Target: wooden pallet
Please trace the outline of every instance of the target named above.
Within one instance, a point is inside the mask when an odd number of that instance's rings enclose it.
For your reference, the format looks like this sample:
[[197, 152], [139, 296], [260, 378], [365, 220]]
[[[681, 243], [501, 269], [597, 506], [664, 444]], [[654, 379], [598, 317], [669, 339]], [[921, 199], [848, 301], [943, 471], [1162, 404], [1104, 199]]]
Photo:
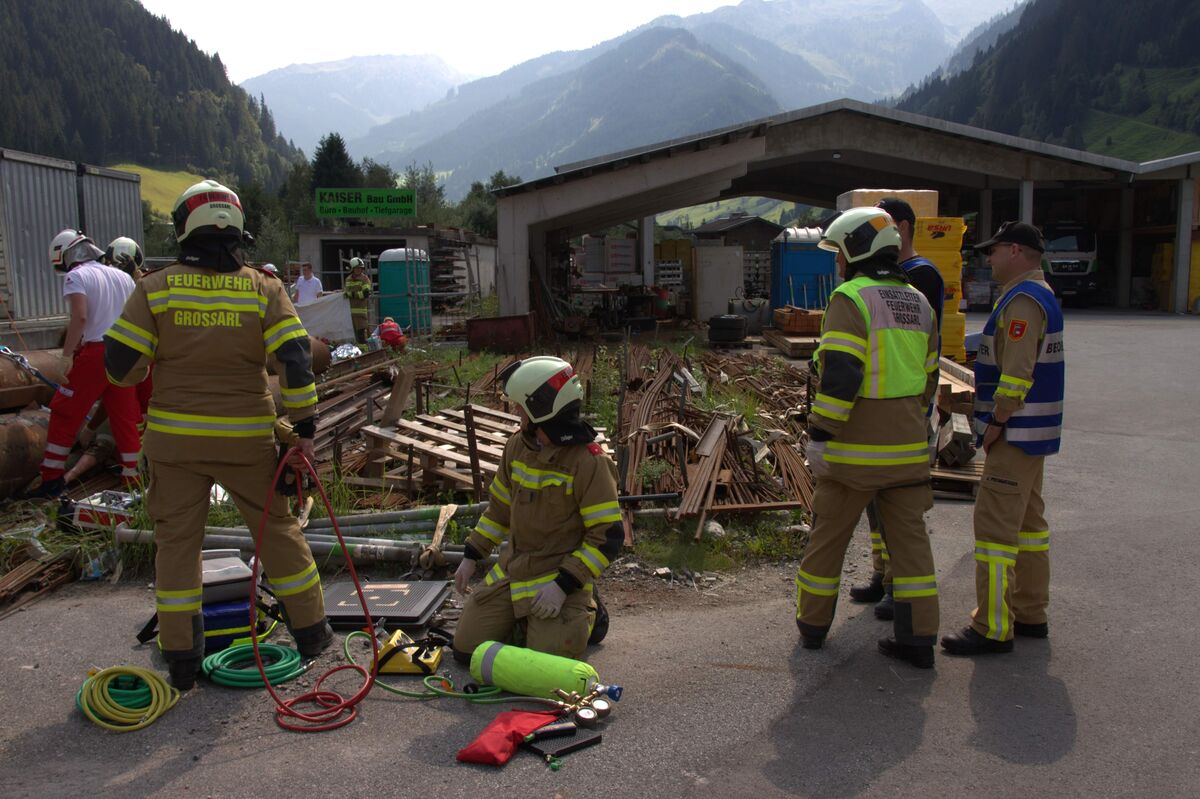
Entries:
[[773, 328], [768, 328], [763, 331], [764, 342], [774, 347], [789, 358], [804, 358], [811, 357], [819, 345], [820, 337], [811, 335], [787, 334]]
[[[372, 452], [376, 452], [386, 465], [380, 477], [347, 478], [352, 484], [378, 488], [395, 488], [408, 491], [439, 486], [450, 489], [471, 492], [476, 490], [476, 476], [472, 468], [478, 469], [479, 486], [485, 493], [502, 460], [505, 444], [520, 427], [520, 417], [478, 405], [470, 405], [475, 441], [474, 466], [473, 468], [466, 413], [462, 408], [449, 408], [430, 414], [418, 414], [413, 420], [399, 419], [390, 427], [367, 425], [362, 430]], [[613, 451], [603, 430], [598, 430], [597, 442], [611, 456]]]
[[978, 457], [965, 467], [953, 469], [940, 466], [936, 466], [931, 470], [932, 486], [935, 496], [939, 498], [967, 501], [974, 501], [977, 495], [982, 476], [984, 465], [983, 458]]

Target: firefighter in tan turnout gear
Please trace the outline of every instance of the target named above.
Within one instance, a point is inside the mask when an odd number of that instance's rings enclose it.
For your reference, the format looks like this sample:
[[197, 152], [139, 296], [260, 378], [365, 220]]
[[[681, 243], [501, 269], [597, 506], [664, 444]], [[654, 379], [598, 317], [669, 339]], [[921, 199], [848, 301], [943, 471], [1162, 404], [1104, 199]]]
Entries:
[[593, 583], [619, 552], [625, 538], [618, 505], [615, 464], [595, 441], [595, 431], [579, 417], [584, 392], [569, 363], [554, 357], [533, 357], [510, 366], [500, 376], [506, 396], [520, 407], [524, 428], [507, 441], [501, 465], [491, 485], [489, 506], [466, 542], [464, 558], [455, 575], [456, 590], [464, 594], [479, 561], [507, 540], [498, 563], [468, 597], [453, 642], [454, 657], [467, 662], [476, 646], [489, 640], [511, 643], [515, 628], [523, 627], [525, 647], [581, 660], [588, 642], [599, 642], [607, 628], [606, 612], [593, 600]]
[[358, 343], [366, 343], [370, 332], [368, 299], [371, 293], [372, 287], [371, 282], [367, 274], [364, 260], [359, 257], [355, 257], [350, 260], [351, 272], [344, 285], [343, 292], [349, 302], [353, 324]]
[[[144, 449], [149, 465], [148, 512], [154, 524], [156, 546], [156, 600], [161, 648], [175, 686], [184, 691], [192, 686], [204, 652], [201, 549], [211, 487], [215, 481], [228, 491], [251, 530], [257, 530], [278, 460], [274, 430], [276, 418], [265, 371], [268, 358], [273, 362], [286, 407], [305, 455], [312, 461], [316, 395], [308, 336], [277, 277], [243, 265], [244, 215], [236, 193], [208, 179], [187, 189], [175, 203], [173, 221], [181, 252], [178, 262], [144, 275], [105, 338], [105, 364], [110, 380], [123, 386], [139, 383], [153, 362], [155, 387], [147, 415]], [[272, 590], [281, 601], [288, 626], [302, 656], [314, 657], [332, 642], [316, 563], [284, 496], [274, 496], [262, 544], [262, 559]]]
[[898, 259], [900, 236], [892, 219], [880, 208], [859, 208], [846, 211], [827, 226], [819, 246], [834, 252], [843, 283], [833, 292], [824, 319], [820, 344], [813, 360], [820, 377], [809, 420], [808, 462], [817, 481], [813, 504], [813, 530], [797, 575], [797, 623], [804, 648], [820, 649], [833, 621], [845, 551], [866, 504], [874, 499], [894, 576], [894, 636], [879, 641], [882, 653], [923, 668], [932, 667], [938, 622], [938, 603], [934, 563], [922, 515], [932, 506], [926, 411], [937, 385], [938, 336], [934, 313], [923, 295], [907, 283]]

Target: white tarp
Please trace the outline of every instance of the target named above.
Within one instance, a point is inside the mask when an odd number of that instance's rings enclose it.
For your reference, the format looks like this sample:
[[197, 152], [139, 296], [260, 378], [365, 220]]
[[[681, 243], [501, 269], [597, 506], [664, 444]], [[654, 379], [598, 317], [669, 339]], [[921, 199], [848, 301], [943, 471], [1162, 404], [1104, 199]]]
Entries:
[[340, 292], [320, 297], [312, 303], [296, 307], [297, 312], [309, 335], [333, 342], [355, 341], [355, 335], [348, 299]]

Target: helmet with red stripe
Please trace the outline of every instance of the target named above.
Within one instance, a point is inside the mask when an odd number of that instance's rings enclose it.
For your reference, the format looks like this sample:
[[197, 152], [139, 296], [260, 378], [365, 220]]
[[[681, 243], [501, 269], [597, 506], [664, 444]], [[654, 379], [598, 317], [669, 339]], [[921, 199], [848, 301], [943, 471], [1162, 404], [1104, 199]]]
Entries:
[[539, 356], [518, 361], [506, 368], [499, 376], [505, 395], [524, 409], [531, 422], [540, 423], [552, 419], [570, 404], [583, 399], [584, 392], [578, 377], [569, 363], [559, 358], [550, 356]]
[[244, 213], [237, 194], [221, 184], [211, 179], [194, 184], [182, 193], [175, 203], [172, 216], [177, 241], [181, 243], [193, 235], [214, 235], [241, 240], [244, 228]]

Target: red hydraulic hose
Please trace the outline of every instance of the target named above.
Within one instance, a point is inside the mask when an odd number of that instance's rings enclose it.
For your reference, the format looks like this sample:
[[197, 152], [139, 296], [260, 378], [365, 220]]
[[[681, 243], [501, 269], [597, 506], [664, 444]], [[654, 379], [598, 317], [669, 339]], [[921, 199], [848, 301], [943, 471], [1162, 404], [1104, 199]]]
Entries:
[[[257, 636], [250, 635], [256, 663], [268, 692], [276, 703], [276, 722], [284, 729], [297, 732], [316, 732], [340, 728], [357, 718], [357, 705], [370, 693], [375, 681], [374, 672], [356, 664], [343, 664], [330, 669], [318, 678], [311, 691], [287, 700], [280, 698], [267, 678], [259, 649]], [[348, 551], [333, 510], [314, 467], [297, 447], [291, 447], [280, 461], [269, 489], [262, 517], [255, 536], [255, 579], [251, 581], [250, 596], [250, 629], [254, 630], [257, 623], [257, 575], [261, 565], [261, 545], [277, 483], [293, 456], [298, 456], [311, 477], [330, 517], [333, 529], [344, 552]], [[356, 671], [362, 675], [364, 682], [361, 688], [348, 698], [333, 690], [322, 687], [325, 680], [338, 672], [347, 670]], [[352, 559], [345, 558], [364, 614], [366, 629], [372, 631], [373, 625], [363, 591]], [[379, 656], [378, 645], [375, 635], [370, 635], [373, 655], [371, 663], [377, 662]], [[318, 710], [306, 713], [295, 708], [304, 703], [318, 705]], [[299, 467], [294, 467], [297, 489], [302, 485], [301, 478], [303, 473]]]

